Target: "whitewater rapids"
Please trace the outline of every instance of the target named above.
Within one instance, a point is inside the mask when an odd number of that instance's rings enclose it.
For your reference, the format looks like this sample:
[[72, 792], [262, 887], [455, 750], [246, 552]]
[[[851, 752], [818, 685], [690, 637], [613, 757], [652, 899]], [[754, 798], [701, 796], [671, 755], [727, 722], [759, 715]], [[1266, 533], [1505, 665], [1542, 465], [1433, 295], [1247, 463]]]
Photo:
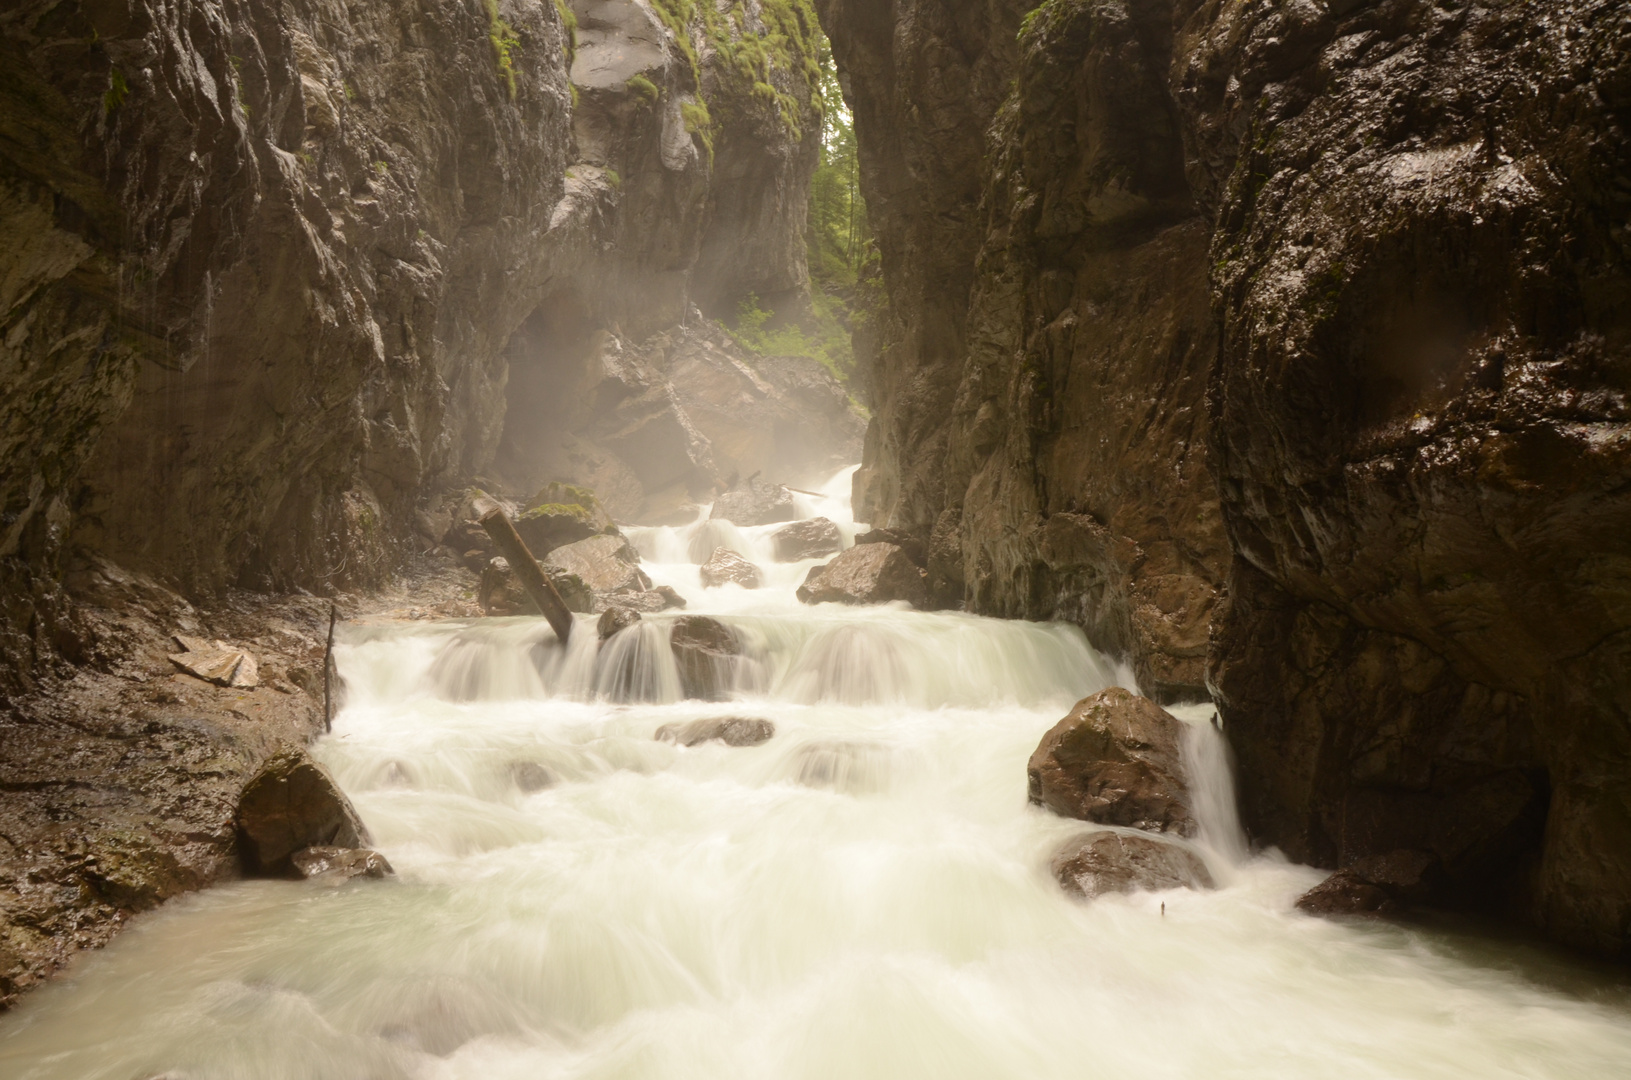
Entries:
[[[684, 529], [632, 530], [652, 577], [733, 625], [749, 647], [729, 703], [680, 702], [661, 615], [624, 637], [616, 677], [596, 657], [592, 622], [584, 620], [564, 656], [540, 619], [349, 626], [337, 651], [348, 694], [333, 734], [315, 748], [350, 794], [399, 876], [331, 888], [295, 882], [239, 882], [166, 905], [0, 1021], [0, 1076], [22, 1080], [532, 1080], [929, 1080], [1593, 1078], [1631, 1075], [1631, 994], [1619, 978], [1539, 950], [1418, 927], [1324, 921], [1295, 913], [1292, 900], [1322, 875], [1248, 850], [1236, 824], [1225, 751], [1202, 706], [1187, 710], [1186, 754], [1204, 825], [1198, 848], [1221, 888], [1069, 900], [1047, 873], [1053, 850], [1089, 827], [1026, 806], [1025, 759], [1076, 699], [1131, 677], [1095, 654], [1075, 629], [891, 609], [802, 608], [791, 594], [812, 562], [776, 566], [766, 556], [770, 531], [703, 522]], [[778, 733], [762, 747], [679, 747], [652, 739], [661, 724], [719, 714], [771, 718]], [[764, 590], [701, 590], [696, 567], [717, 542], [735, 547], [768, 571]], [[800, 510], [837, 519], [850, 539], [847, 471]]]

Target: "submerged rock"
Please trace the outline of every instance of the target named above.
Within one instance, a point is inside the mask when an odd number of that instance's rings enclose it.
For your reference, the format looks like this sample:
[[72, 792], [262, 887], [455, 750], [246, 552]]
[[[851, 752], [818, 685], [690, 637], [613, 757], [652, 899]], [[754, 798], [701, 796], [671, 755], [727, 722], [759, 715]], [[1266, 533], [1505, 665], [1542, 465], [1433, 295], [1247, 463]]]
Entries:
[[381, 878], [394, 874], [394, 870], [383, 855], [371, 849], [323, 845], [304, 848], [291, 856], [290, 861], [297, 876], [307, 880], [315, 880], [328, 884], [338, 884], [356, 877]]
[[795, 562], [839, 552], [842, 547], [842, 536], [837, 525], [829, 519], [821, 517], [791, 523], [776, 531], [771, 538], [776, 559], [782, 562]]
[[1062, 816], [1100, 823], [1192, 836], [1197, 831], [1181, 764], [1180, 737], [1183, 723], [1152, 702], [1116, 686], [1078, 702], [1071, 712], [1044, 736], [1028, 763], [1029, 800]]
[[549, 556], [549, 563], [577, 576], [598, 596], [615, 593], [644, 592], [650, 588], [650, 580], [639, 567], [639, 555], [622, 535], [599, 535], [554, 549]]
[[1061, 847], [1052, 861], [1051, 871], [1065, 892], [1090, 900], [1109, 892], [1158, 891], [1178, 888], [1209, 889], [1214, 887], [1214, 882], [1204, 863], [1193, 853], [1174, 842], [1115, 832], [1101, 832], [1073, 839]]
[[800, 747], [794, 758], [796, 782], [809, 787], [828, 788], [843, 794], [863, 794], [882, 790], [888, 784], [890, 756], [889, 748], [873, 743], [831, 741], [811, 743]]
[[700, 719], [683, 724], [665, 724], [654, 733], [657, 740], [689, 747], [717, 739], [733, 747], [758, 746], [768, 741], [776, 734], [773, 722], [765, 719], [741, 717], [717, 717]]
[[509, 777], [514, 786], [524, 793], [531, 793], [548, 788], [556, 782], [556, 778], [550, 770], [537, 762], [527, 761], [512, 762], [508, 770]]
[[628, 607], [613, 606], [605, 610], [598, 621], [597, 628], [599, 639], [603, 642], [609, 639], [619, 632], [641, 621], [641, 613]]
[[721, 494], [716, 499], [709, 518], [727, 520], [739, 526], [758, 526], [793, 520], [798, 515], [792, 493], [784, 486], [771, 484], [755, 479], [744, 487]]
[[1295, 906], [1306, 913], [1321, 916], [1364, 915], [1384, 915], [1397, 911], [1398, 905], [1387, 891], [1351, 869], [1338, 870], [1299, 898]]
[[797, 592], [798, 600], [807, 604], [834, 602], [849, 604], [872, 604], [896, 601], [906, 601], [920, 608], [928, 607], [929, 597], [926, 572], [914, 564], [898, 546], [884, 543], [857, 546], [842, 553], [825, 565], [812, 568]]
[[705, 587], [716, 587], [728, 584], [735, 584], [747, 589], [758, 589], [762, 583], [759, 569], [740, 554], [729, 548], [718, 547], [700, 568], [701, 581]]
[[248, 872], [263, 876], [285, 876], [294, 869], [290, 857], [303, 849], [315, 847], [363, 848], [370, 838], [354, 808], [328, 772], [303, 749], [286, 751], [271, 758], [243, 789], [234, 818], [244, 862]]
[[657, 587], [651, 591], [663, 597], [666, 609], [683, 609], [687, 607], [687, 601], [671, 586], [663, 585]]
[[677, 664], [682, 691], [687, 699], [723, 700], [733, 680], [732, 662], [741, 652], [741, 645], [733, 631], [718, 620], [705, 616], [682, 616], [676, 620], [670, 636], [670, 647]]

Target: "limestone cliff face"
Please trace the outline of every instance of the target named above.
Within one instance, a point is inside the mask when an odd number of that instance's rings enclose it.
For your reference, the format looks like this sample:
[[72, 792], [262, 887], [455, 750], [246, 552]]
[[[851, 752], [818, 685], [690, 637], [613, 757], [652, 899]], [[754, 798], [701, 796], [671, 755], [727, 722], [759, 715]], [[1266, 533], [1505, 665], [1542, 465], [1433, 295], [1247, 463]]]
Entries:
[[1206, 459], [1205, 385], [1216, 341], [1210, 314], [1205, 253], [1211, 231], [1188, 192], [1177, 112], [1165, 82], [1174, 38], [1171, 5], [1046, 3], [1025, 19], [1027, 4], [896, 4], [892, 19], [874, 6], [836, 0], [823, 9], [855, 110], [869, 211], [877, 228], [892, 308], [873, 374], [875, 419], [856, 493], [863, 518], [927, 535], [940, 599], [987, 613], [1078, 622], [1098, 646], [1133, 663], [1143, 689], [1165, 700], [1202, 697], [1209, 615], [1229, 559]]
[[1627, 257], [1631, 17], [1612, 2], [1483, 5], [1394, 0], [1183, 0], [1170, 4], [931, 2], [828, 0], [821, 6], [852, 101], [892, 310], [872, 374], [876, 413], [856, 494], [865, 517], [928, 534], [938, 585], [984, 612], [1069, 617], [1135, 664], [1141, 684], [1175, 697], [1205, 681], [1219, 703], [1240, 762], [1245, 816], [1256, 838], [1325, 866], [1401, 850], [1427, 853], [1439, 899], [1514, 911], [1562, 939], [1621, 954], [1631, 941], [1631, 705], [1627, 687], [1627, 392], [1631, 390]]

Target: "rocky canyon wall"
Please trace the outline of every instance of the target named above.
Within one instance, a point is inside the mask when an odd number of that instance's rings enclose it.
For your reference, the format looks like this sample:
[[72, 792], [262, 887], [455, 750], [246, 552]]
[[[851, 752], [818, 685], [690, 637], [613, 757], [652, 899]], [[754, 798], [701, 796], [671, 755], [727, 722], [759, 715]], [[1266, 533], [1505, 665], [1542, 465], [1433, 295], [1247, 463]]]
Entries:
[[58, 587], [65, 550], [95, 553], [161, 576], [194, 597], [227, 588], [323, 590], [379, 587], [408, 548], [429, 542], [435, 491], [490, 469], [507, 435], [546, 423], [527, 394], [581, 378], [595, 356], [582, 348], [560, 361], [558, 312], [578, 331], [636, 342], [692, 318], [696, 302], [730, 309], [743, 293], [784, 294], [807, 288], [803, 226], [821, 119], [811, 88], [814, 20], [801, 6], [750, 0], [710, 8], [635, 0], [460, 0], [454, 3], [333, 4], [330, 0], [38, 2], [0, 13], [0, 215], [6, 239], [0, 485], [6, 679], [17, 687], [54, 648], [65, 603]]
[[1631, 690], [1624, 654], [1631, 590], [1626, 536], [1628, 332], [1626, 119], [1631, 26], [1622, 5], [1347, 0], [1012, 3], [824, 0], [820, 6], [853, 107], [891, 308], [872, 365], [875, 416], [856, 493], [863, 517], [926, 535], [941, 595], [995, 614], [1069, 618], [1133, 666], [1142, 687], [1167, 699], [1211, 691], [1238, 755], [1246, 821], [1258, 840], [1327, 867], [1394, 858], [1422, 867], [1419, 896], [1512, 912], [1564, 940], [1620, 954], [1631, 936]]

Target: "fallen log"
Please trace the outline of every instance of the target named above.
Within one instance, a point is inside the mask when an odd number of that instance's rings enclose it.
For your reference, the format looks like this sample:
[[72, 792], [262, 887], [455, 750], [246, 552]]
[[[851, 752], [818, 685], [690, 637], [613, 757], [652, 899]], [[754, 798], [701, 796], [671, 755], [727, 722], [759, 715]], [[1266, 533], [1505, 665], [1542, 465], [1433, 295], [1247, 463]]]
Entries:
[[517, 532], [502, 508], [494, 508], [480, 518], [480, 523], [507, 560], [527, 593], [548, 621], [563, 645], [568, 644], [573, 624], [573, 616], [563, 600]]

